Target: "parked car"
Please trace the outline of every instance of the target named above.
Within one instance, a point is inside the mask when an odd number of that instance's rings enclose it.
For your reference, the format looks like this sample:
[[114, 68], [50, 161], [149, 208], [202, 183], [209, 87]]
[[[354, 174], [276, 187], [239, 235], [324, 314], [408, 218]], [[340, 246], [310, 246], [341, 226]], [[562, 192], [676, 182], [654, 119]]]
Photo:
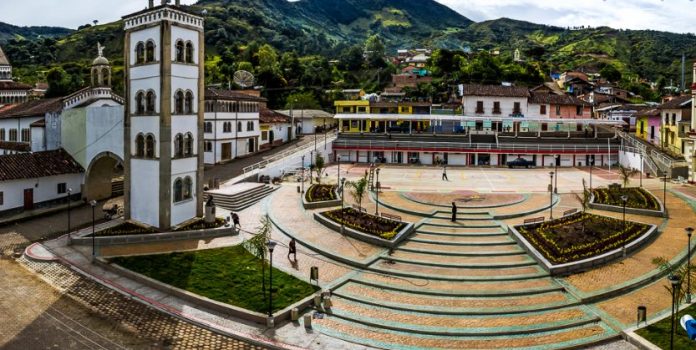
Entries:
[[517, 167], [523, 167], [527, 168], [535, 166], [535, 164], [533, 161], [527, 160], [523, 158], [518, 158], [514, 160], [507, 162], [507, 166], [510, 168]]

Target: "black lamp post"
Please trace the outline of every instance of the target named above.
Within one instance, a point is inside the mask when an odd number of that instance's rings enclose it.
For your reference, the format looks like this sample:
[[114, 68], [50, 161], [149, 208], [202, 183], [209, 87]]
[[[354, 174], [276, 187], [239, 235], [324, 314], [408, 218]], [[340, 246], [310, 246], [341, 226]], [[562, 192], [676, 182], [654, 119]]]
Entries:
[[556, 173], [555, 181], [554, 190], [553, 192], [557, 194], [558, 192], [558, 186], [557, 182], [558, 176], [558, 166], [560, 159], [560, 155], [556, 155], [554, 156], [555, 162], [555, 175]]
[[316, 152], [317, 148], [317, 126], [314, 126], [314, 152]]
[[694, 228], [692, 227], [687, 227], [685, 230], [687, 234], [688, 238], [687, 264], [687, 284], [686, 299], [686, 303], [691, 303], [690, 277], [691, 273], [691, 256], [690, 241]]
[[269, 319], [273, 317], [272, 310], [273, 301], [272, 297], [273, 289], [272, 285], [273, 281], [272, 279], [273, 269], [272, 265], [273, 263], [273, 252], [275, 247], [277, 243], [273, 240], [269, 240], [266, 244], [269, 251], [270, 261], [270, 267], [269, 271], [270, 277], [269, 276], [270, 281], [269, 286], [269, 294], [268, 315]]
[[670, 282], [672, 290], [672, 306], [671, 321], [670, 344], [670, 349], [675, 348], [673, 347], [675, 328], [675, 307], [677, 303], [677, 295], [678, 291], [681, 281], [679, 275], [671, 275], [667, 277]]
[[376, 169], [376, 208], [375, 215], [379, 215], [378, 212], [379, 214], [378, 208], [379, 210], [379, 195], [380, 185], [379, 178], [380, 168]]
[[327, 133], [326, 124], [325, 120], [323, 125], [324, 141], [324, 150], [328, 149], [327, 148]]
[[305, 155], [303, 155], [301, 156], [302, 164], [302, 180], [301, 178], [302, 183], [301, 184], [302, 188], [301, 192], [303, 195], [305, 191], [304, 190], [305, 172], [305, 168], [304, 163], [305, 159]]
[[667, 210], [666, 201], [666, 187], [668, 176], [668, 174], [665, 170], [663, 180], [664, 180], [663, 189], [663, 204], [665, 212], [665, 214]]
[[92, 262], [94, 262], [96, 258], [95, 245], [95, 240], [96, 242], [95, 235], [95, 210], [97, 203], [94, 199], [90, 203], [92, 210]]
[[339, 156], [337, 156], [337, 162], [338, 166], [337, 175], [337, 185], [340, 184], [340, 167], [341, 157]]
[[340, 182], [341, 184], [341, 203], [342, 211], [344, 208], [344, 188], [346, 180], [346, 178], [342, 178]]
[[624, 231], [626, 228], [626, 207], [628, 198], [626, 195], [622, 195], [621, 198], [623, 206], [623, 225]]
[[550, 196], [550, 220], [553, 220], [553, 187], [554, 173], [553, 171], [549, 173], [550, 177], [550, 192], [549, 190]]
[[591, 192], [593, 187], [592, 180], [592, 174], [593, 168], [595, 164], [595, 160], [594, 159], [590, 159], [590, 178], [589, 187]]
[[644, 165], [643, 162], [643, 155], [641, 152], [640, 157], [641, 161], [640, 174], [640, 186], [642, 189], [643, 182], [642, 184], [643, 176]]
[[314, 152], [316, 151], [310, 151], [310, 169], [309, 167], [310, 175], [310, 184], [314, 183], [313, 182], [313, 177], [312, 173], [314, 165], [313, 162], [314, 156]]
[[67, 205], [68, 203], [67, 212], [67, 221], [68, 241], [68, 245], [72, 244], [71, 229], [71, 199], [72, 189], [68, 187], [67, 192]]

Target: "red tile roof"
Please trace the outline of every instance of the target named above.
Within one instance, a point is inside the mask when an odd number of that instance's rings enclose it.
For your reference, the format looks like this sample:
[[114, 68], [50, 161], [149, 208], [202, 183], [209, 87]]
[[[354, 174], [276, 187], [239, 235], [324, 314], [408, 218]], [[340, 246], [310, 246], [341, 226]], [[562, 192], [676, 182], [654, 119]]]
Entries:
[[28, 143], [23, 142], [5, 141], [0, 141], [0, 149], [15, 151], [20, 152], [30, 152], [31, 150], [31, 145]]
[[660, 109], [686, 109], [686, 108], [690, 109], [691, 105], [687, 103], [692, 100], [692, 97], [687, 95], [682, 95], [684, 96], [678, 96], [671, 99], [671, 100], [664, 103], [657, 107]]
[[267, 108], [261, 108], [259, 117], [260, 119], [260, 123], [265, 124], [270, 124], [291, 123], [291, 117], [287, 115], [277, 112]]
[[205, 100], [235, 100], [252, 101], [263, 102], [268, 101], [264, 98], [255, 96], [241, 92], [233, 90], [211, 88], [207, 88], [205, 94]]
[[0, 156], [0, 181], [37, 178], [69, 174], [79, 174], [85, 172], [84, 168], [65, 151], [60, 149], [55, 151], [51, 151], [31, 153], [24, 153]]
[[28, 90], [32, 89], [32, 86], [22, 83], [11, 81], [0, 81], [0, 90]]
[[529, 93], [528, 89], [524, 87], [520, 87], [497, 85], [485, 85], [471, 84], [467, 84], [463, 86], [463, 96], [479, 96], [502, 97], [528, 97]]
[[46, 114], [44, 113], [59, 111], [62, 109], [62, 98], [51, 98], [49, 99], [32, 100], [18, 105], [11, 109], [4, 111], [0, 111], [0, 119], [21, 117], [42, 116]]
[[566, 94], [558, 95], [554, 93], [548, 92], [531, 92], [531, 95], [529, 99], [529, 103], [542, 104], [564, 105], [585, 106], [589, 106], [590, 104], [575, 97]]

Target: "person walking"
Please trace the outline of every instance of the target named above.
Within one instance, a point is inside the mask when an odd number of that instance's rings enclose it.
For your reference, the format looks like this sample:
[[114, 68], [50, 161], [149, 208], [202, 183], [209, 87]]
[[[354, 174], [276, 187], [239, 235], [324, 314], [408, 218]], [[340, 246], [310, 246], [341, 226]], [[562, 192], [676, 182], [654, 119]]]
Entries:
[[443, 166], [442, 179], [444, 181], [449, 181], [447, 175], [447, 166], [445, 166], [447, 165]]
[[297, 252], [296, 247], [296, 241], [293, 237], [289, 243], [288, 258], [289, 259], [290, 259], [290, 255], [293, 255], [293, 259], [296, 263], [297, 259], [297, 255], [296, 257]]
[[235, 228], [239, 228], [241, 229], [240, 219], [237, 213], [232, 213], [232, 217], [233, 223]]
[[451, 220], [452, 222], [456, 222], [457, 211], [457, 207], [455, 203], [456, 202], [452, 202], [452, 215]]

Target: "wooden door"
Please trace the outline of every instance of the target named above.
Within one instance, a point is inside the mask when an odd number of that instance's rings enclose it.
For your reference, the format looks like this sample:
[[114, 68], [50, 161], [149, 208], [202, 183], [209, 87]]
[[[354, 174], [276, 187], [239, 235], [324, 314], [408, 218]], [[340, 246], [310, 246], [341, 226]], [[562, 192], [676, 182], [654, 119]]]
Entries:
[[231, 143], [224, 143], [221, 145], [222, 159], [223, 160], [230, 160], [232, 152], [231, 151]]
[[33, 209], [33, 189], [25, 189], [24, 192], [24, 208], [25, 210], [29, 210]]

